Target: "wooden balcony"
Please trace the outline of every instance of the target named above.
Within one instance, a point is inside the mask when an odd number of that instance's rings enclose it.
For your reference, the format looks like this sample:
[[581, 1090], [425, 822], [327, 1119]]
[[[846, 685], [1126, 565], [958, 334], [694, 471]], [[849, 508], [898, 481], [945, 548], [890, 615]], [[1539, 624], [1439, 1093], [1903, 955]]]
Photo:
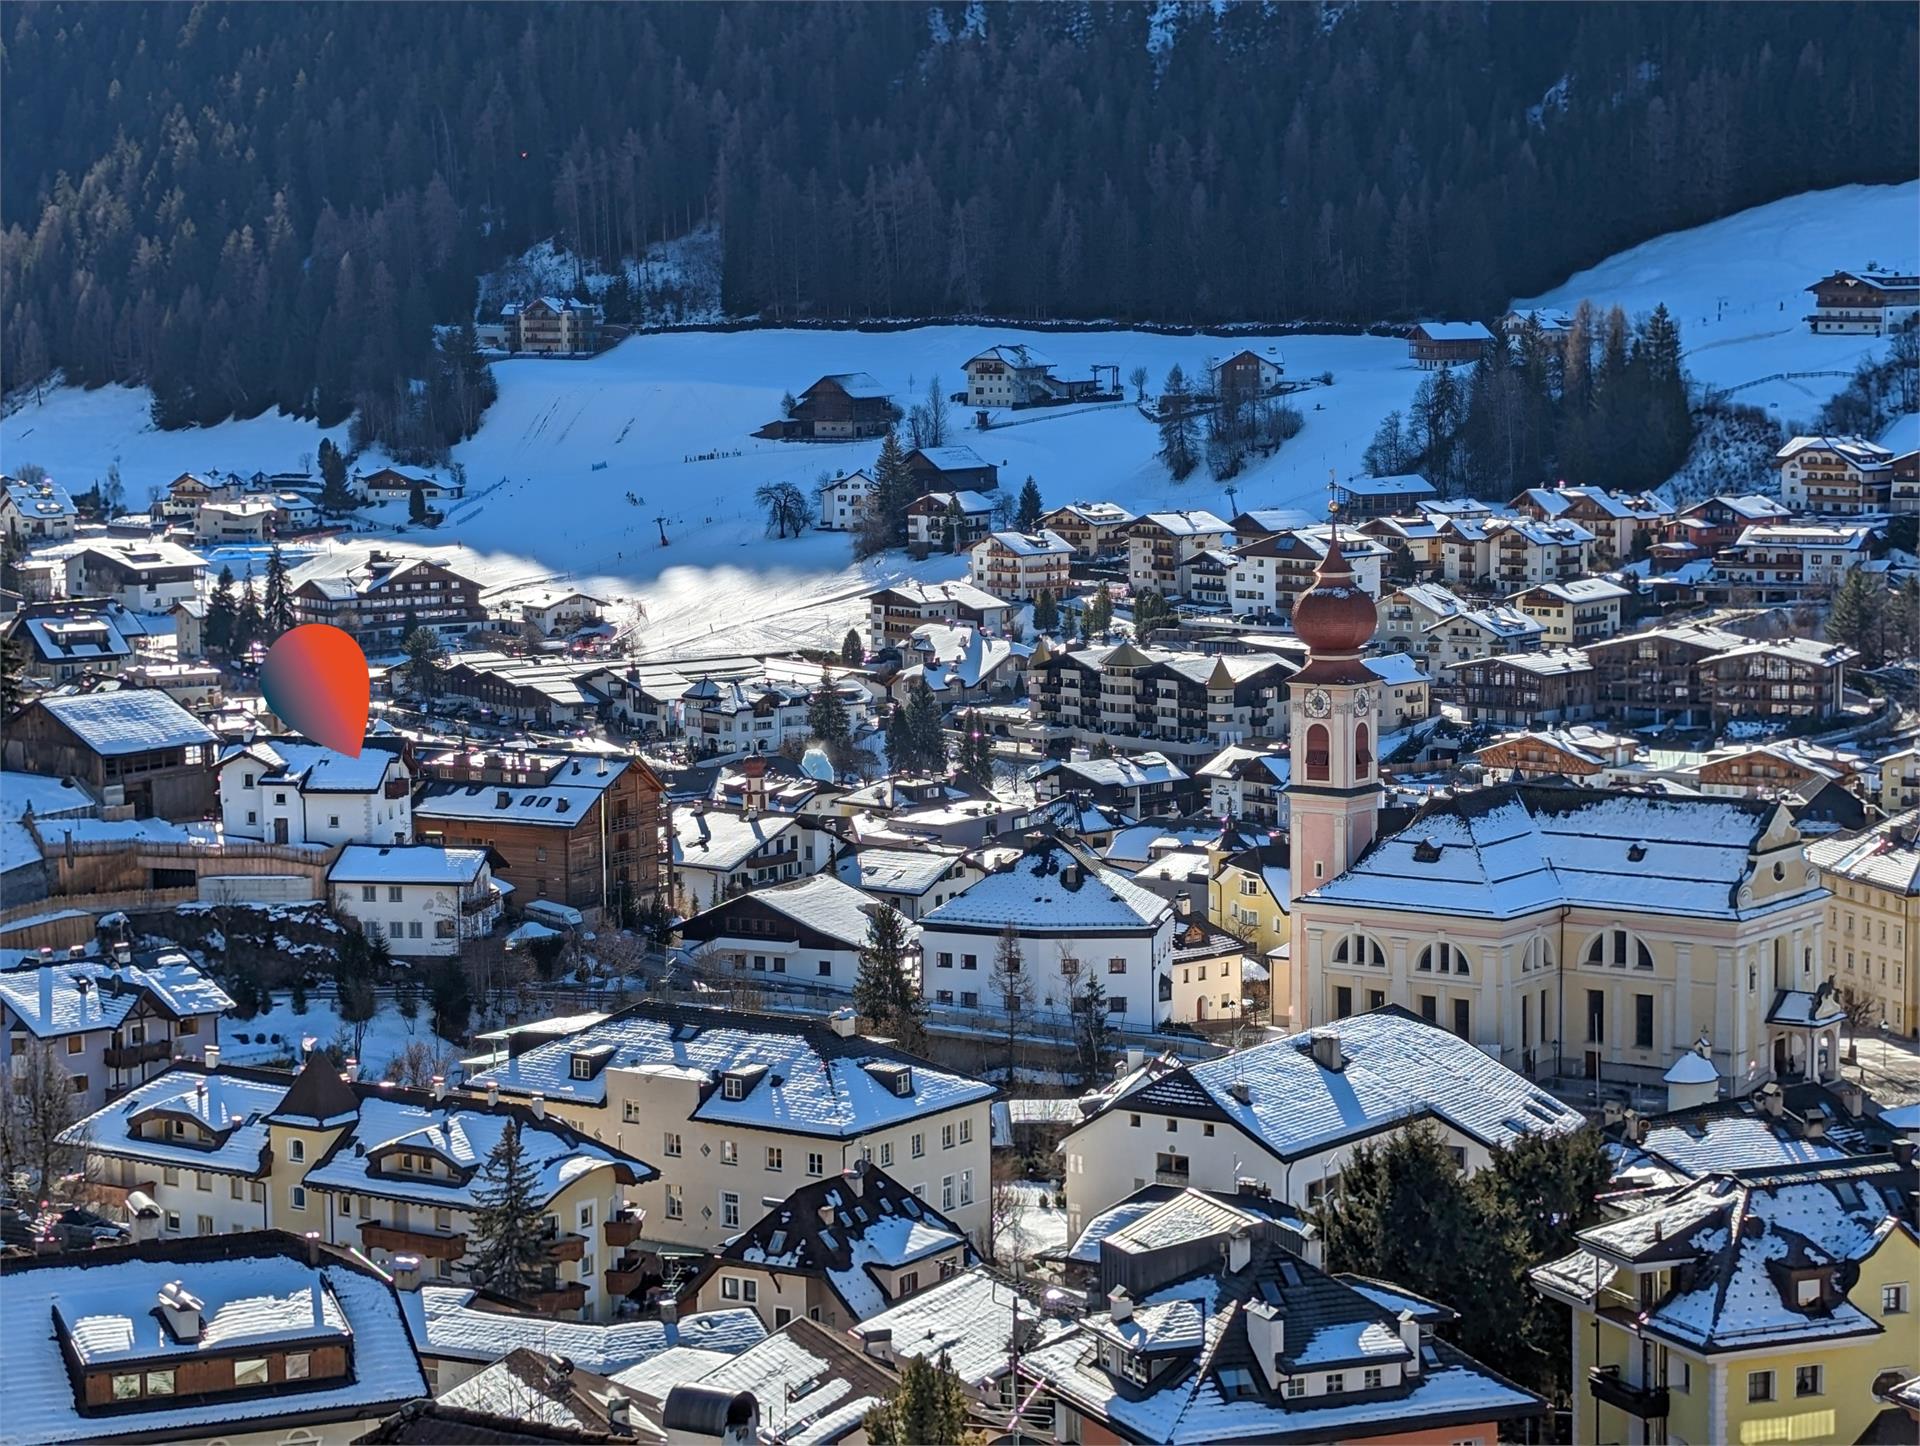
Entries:
[[644, 1217], [639, 1215], [629, 1216], [622, 1215], [605, 1220], [603, 1228], [605, 1241], [610, 1247], [623, 1248], [630, 1245], [640, 1237], [644, 1224]]
[[110, 1046], [104, 1051], [104, 1063], [111, 1069], [133, 1069], [148, 1063], [170, 1058], [175, 1041], [162, 1039], [139, 1044]]
[[1594, 1399], [1613, 1406], [1643, 1420], [1663, 1419], [1668, 1415], [1670, 1404], [1669, 1390], [1663, 1386], [1629, 1384], [1621, 1377], [1618, 1365], [1594, 1366], [1589, 1370], [1589, 1387]]
[[523, 1298], [534, 1311], [542, 1312], [580, 1309], [586, 1304], [587, 1287], [581, 1282], [559, 1283], [549, 1289], [530, 1292]]
[[616, 1298], [626, 1297], [642, 1286], [644, 1273], [637, 1257], [627, 1256], [604, 1272], [607, 1293]]
[[391, 1253], [403, 1253], [438, 1259], [458, 1260], [466, 1254], [466, 1234], [443, 1234], [397, 1227], [364, 1220], [360, 1226], [363, 1245], [369, 1249], [383, 1249]]
[[546, 1237], [547, 1256], [552, 1260], [577, 1262], [584, 1257], [587, 1241], [585, 1237], [577, 1234], [557, 1234]]

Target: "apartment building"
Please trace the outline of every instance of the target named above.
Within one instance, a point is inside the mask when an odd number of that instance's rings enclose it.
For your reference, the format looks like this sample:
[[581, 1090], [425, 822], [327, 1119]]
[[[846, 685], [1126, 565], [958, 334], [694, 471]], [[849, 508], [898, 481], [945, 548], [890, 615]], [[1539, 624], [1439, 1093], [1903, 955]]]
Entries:
[[969, 548], [969, 579], [974, 585], [999, 597], [1032, 601], [1045, 591], [1060, 599], [1070, 586], [1070, 568], [1074, 553], [1073, 545], [1058, 535], [1044, 530], [1031, 534], [1009, 531], [993, 532]]
[[1826, 973], [1844, 1000], [1868, 1002], [1869, 1021], [1903, 1037], [1920, 1039], [1920, 849], [1920, 811], [1909, 808], [1862, 831], [1811, 841], [1806, 856], [1830, 894], [1826, 908]]

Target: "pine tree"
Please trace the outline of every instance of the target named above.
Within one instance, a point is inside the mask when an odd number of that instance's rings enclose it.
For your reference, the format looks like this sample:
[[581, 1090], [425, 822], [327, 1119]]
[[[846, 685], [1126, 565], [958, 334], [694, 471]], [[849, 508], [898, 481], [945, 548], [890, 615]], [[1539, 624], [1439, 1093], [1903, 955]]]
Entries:
[[907, 536], [907, 509], [919, 494], [896, 430], [890, 428], [883, 441], [874, 471], [875, 485], [862, 510], [856, 544], [860, 555], [871, 555], [904, 544]]
[[948, 762], [942, 710], [934, 695], [924, 682], [916, 680], [909, 705], [908, 730], [914, 760], [910, 767], [915, 771], [944, 773]]
[[1030, 534], [1039, 530], [1043, 513], [1040, 493], [1033, 476], [1028, 476], [1020, 492], [1016, 516], [1016, 526], [1019, 531]]
[[1113, 598], [1108, 584], [1103, 581], [1099, 585], [1092, 599], [1087, 605], [1084, 613], [1086, 634], [1090, 636], [1105, 636], [1111, 629], [1113, 621]]
[[334, 514], [352, 511], [356, 501], [349, 487], [346, 459], [338, 447], [329, 439], [322, 439], [318, 451], [318, 460], [322, 482], [320, 505], [324, 511]]
[[1159, 427], [1161, 442], [1158, 456], [1175, 481], [1182, 481], [1194, 471], [1198, 461], [1195, 448], [1196, 430], [1189, 387], [1183, 369], [1176, 363], [1171, 368], [1165, 381], [1161, 398]]
[[537, 1174], [524, 1149], [518, 1120], [507, 1120], [474, 1188], [471, 1277], [476, 1284], [516, 1299], [530, 1293], [539, 1282], [547, 1252], [540, 1201], [536, 1198]]
[[429, 512], [424, 488], [420, 487], [409, 488], [408, 505], [409, 523], [422, 526], [428, 522]]
[[960, 719], [961, 736], [956, 759], [957, 769], [960, 775], [984, 786], [990, 786], [993, 780], [993, 761], [992, 742], [976, 712], [970, 709]]
[[1833, 597], [1826, 625], [1828, 638], [1859, 652], [1861, 665], [1868, 668], [1879, 667], [1885, 660], [1891, 593], [1877, 578], [1858, 568], [1849, 571]]
[[204, 646], [208, 653], [225, 656], [233, 651], [234, 630], [237, 613], [234, 590], [234, 575], [230, 566], [223, 566], [210, 597], [202, 629]]
[[1033, 610], [1033, 626], [1036, 632], [1051, 635], [1059, 626], [1059, 607], [1057, 599], [1050, 589], [1042, 589], [1034, 601]]
[[1920, 658], [1920, 577], [1909, 574], [1893, 597], [1889, 617], [1887, 646], [1890, 654], [1903, 661]]
[[438, 664], [446, 658], [447, 650], [438, 633], [422, 624], [414, 628], [407, 636], [403, 645], [407, 660], [406, 669], [410, 684], [416, 694], [423, 698], [432, 698], [437, 690], [438, 676]]
[[435, 1033], [450, 1043], [459, 1043], [465, 1040], [472, 1009], [472, 997], [465, 969], [455, 959], [442, 959], [435, 965], [428, 979], [428, 989]]
[[22, 704], [24, 693], [25, 671], [25, 653], [15, 630], [10, 630], [0, 637], [0, 721], [9, 720]]
[[836, 689], [829, 671], [823, 667], [820, 681], [811, 698], [808, 710], [808, 723], [813, 736], [827, 745], [830, 751], [845, 747], [851, 734], [847, 710]]
[[871, 1446], [961, 1446], [971, 1439], [967, 1394], [943, 1352], [937, 1363], [919, 1355], [906, 1357], [896, 1390], [889, 1400], [870, 1409], [862, 1423]]
[[865, 659], [865, 650], [858, 628], [850, 628], [843, 640], [840, 652], [842, 663], [852, 667], [857, 667], [863, 664]]
[[890, 771], [896, 773], [911, 771], [915, 763], [915, 750], [908, 705], [896, 702], [888, 712], [884, 727], [884, 743]]
[[1023, 952], [1017, 930], [1009, 923], [1002, 931], [998, 940], [989, 979], [993, 1003], [1002, 1013], [1005, 1024], [1006, 1061], [1004, 1080], [1010, 1089], [1015, 1080], [1016, 1054], [1019, 1028], [1024, 1015], [1033, 1007], [1034, 988], [1031, 976], [1024, 968]]
[[910, 944], [905, 918], [896, 910], [882, 903], [871, 910], [867, 937], [859, 952], [859, 966], [853, 993], [855, 1012], [872, 1021], [876, 1029], [900, 1040], [909, 1049], [919, 1049], [924, 1043], [926, 1005], [920, 989], [907, 972]]
[[253, 578], [249, 575], [244, 584], [234, 614], [231, 651], [234, 657], [248, 657], [254, 645], [262, 639], [264, 624]]
[[[1073, 993], [1070, 1008], [1072, 1017], [1075, 1054], [1084, 1087], [1091, 1089], [1104, 1082], [1107, 1059], [1113, 1051], [1115, 1037], [1105, 989], [1097, 971], [1087, 969], [1082, 987]], [[1062, 972], [1067, 974], [1067, 959], [1062, 959]]]
[[263, 610], [263, 621], [267, 641], [273, 641], [294, 627], [294, 613], [286, 566], [279, 544], [275, 541], [270, 550], [266, 568]]

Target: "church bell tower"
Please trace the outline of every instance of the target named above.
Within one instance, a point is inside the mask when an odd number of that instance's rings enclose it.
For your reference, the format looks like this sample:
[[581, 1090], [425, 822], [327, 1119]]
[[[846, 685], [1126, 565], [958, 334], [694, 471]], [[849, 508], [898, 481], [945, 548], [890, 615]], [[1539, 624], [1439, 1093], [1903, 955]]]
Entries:
[[1287, 786], [1290, 818], [1290, 913], [1294, 901], [1344, 872], [1375, 837], [1381, 793], [1376, 756], [1377, 699], [1380, 680], [1362, 663], [1361, 652], [1376, 630], [1376, 604], [1358, 584], [1340, 545], [1336, 515], [1326, 554], [1318, 569], [1314, 586], [1297, 599], [1293, 616], [1295, 634], [1309, 648], [1310, 661], [1289, 683], [1290, 780]]

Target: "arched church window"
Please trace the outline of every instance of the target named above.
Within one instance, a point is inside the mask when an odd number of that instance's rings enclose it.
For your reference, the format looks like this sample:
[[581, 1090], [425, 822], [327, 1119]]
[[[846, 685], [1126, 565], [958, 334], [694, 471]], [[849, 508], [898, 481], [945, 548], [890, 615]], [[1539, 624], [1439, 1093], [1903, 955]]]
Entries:
[[1355, 727], [1355, 765], [1357, 777], [1363, 777], [1371, 770], [1370, 735], [1368, 723], [1362, 722]]
[[1440, 942], [1423, 949], [1416, 963], [1417, 970], [1425, 972], [1435, 972], [1465, 976], [1470, 973], [1467, 954], [1460, 947], [1445, 942]]
[[1585, 957], [1587, 965], [1606, 965], [1624, 969], [1630, 962], [1636, 969], [1651, 970], [1655, 967], [1649, 947], [1626, 930], [1614, 929], [1597, 934], [1589, 945]]
[[1361, 932], [1341, 937], [1337, 943], [1332, 956], [1334, 964], [1351, 965], [1379, 968], [1385, 968], [1384, 950], [1375, 939]]
[[1330, 776], [1330, 736], [1325, 724], [1313, 724], [1308, 731], [1306, 743], [1306, 775], [1309, 781], [1327, 781]]

